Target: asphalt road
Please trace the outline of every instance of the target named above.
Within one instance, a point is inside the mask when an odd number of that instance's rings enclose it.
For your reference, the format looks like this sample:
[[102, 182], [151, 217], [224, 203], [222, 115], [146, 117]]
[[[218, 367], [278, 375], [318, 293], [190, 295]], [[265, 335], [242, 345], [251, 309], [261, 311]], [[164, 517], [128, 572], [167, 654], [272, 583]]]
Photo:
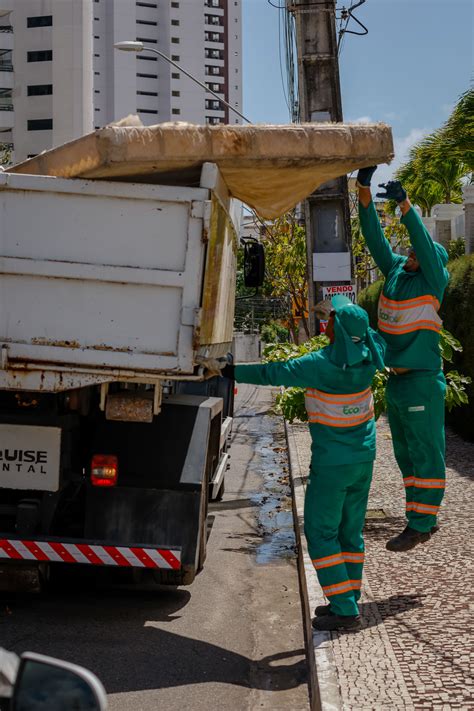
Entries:
[[81, 584], [61, 593], [3, 595], [0, 599], [0, 645], [18, 653], [28, 650], [59, 657], [86, 666], [97, 674], [106, 687], [111, 711], [253, 710], [260, 709], [301, 711], [309, 708], [300, 600], [287, 486], [285, 443], [280, 419], [267, 414], [272, 399], [269, 390], [239, 385], [231, 453], [231, 468], [227, 474], [224, 501], [210, 506], [210, 533], [205, 568], [190, 588], [168, 589], [155, 586], [120, 587], [104, 580], [94, 586]]

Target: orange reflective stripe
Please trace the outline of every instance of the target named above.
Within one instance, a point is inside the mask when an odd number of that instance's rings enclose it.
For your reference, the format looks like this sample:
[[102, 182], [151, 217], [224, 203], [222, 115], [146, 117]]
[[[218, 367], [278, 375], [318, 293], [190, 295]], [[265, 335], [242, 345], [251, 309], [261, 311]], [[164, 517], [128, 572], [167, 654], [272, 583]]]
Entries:
[[365, 557], [365, 556], [364, 552], [342, 552], [341, 554], [343, 557], [345, 562], [363, 562]]
[[360, 589], [361, 585], [361, 580], [347, 580], [340, 583], [327, 586], [322, 586], [322, 590], [327, 597], [338, 594], [340, 594], [354, 590]]
[[410, 299], [404, 300], [394, 300], [390, 299], [385, 295], [381, 293], [380, 299], [389, 304], [394, 308], [409, 308], [413, 305], [414, 306], [418, 305], [420, 301], [424, 301], [426, 300], [432, 302], [438, 310], [440, 306], [439, 301], [432, 295], [424, 295]]
[[334, 404], [343, 403], [347, 405], [348, 402], [352, 403], [356, 403], [370, 395], [372, 389], [368, 388], [359, 392], [351, 394], [334, 394], [328, 393], [314, 389], [308, 388], [306, 391], [306, 396], [317, 399], [321, 401]]
[[413, 511], [418, 513], [427, 514], [431, 514], [436, 515], [440, 507], [439, 505], [432, 505], [424, 504], [416, 502], [407, 502], [406, 507], [406, 511]]
[[355, 417], [337, 418], [317, 412], [308, 412], [309, 422], [321, 424], [334, 427], [345, 427], [354, 426], [370, 420], [374, 415], [374, 410], [372, 407], [366, 414]]
[[416, 477], [408, 477], [403, 479], [405, 487], [412, 486], [416, 488], [445, 488], [445, 479], [427, 479]]
[[391, 324], [389, 325], [385, 323], [378, 322], [379, 329], [385, 332], [394, 334], [395, 335], [402, 335], [417, 330], [431, 330], [439, 333], [441, 329], [441, 325], [433, 321], [425, 320], [411, 322], [409, 325], [399, 327]]
[[315, 568], [317, 570], [324, 568], [342, 564], [345, 563], [340, 553], [329, 556], [323, 557], [324, 558], [315, 559], [312, 561]]
[[382, 294], [379, 299], [378, 314], [378, 326], [381, 331], [395, 335], [401, 335], [412, 332], [416, 330], [431, 330], [437, 332], [441, 331], [442, 321], [438, 315], [439, 303], [437, 299], [433, 296], [428, 294], [412, 299], [401, 301], [397, 301], [389, 299]]
[[373, 397], [370, 388], [354, 393], [331, 394], [310, 387], [305, 394], [305, 404], [308, 415], [309, 422], [335, 427], [349, 427], [361, 424], [371, 419], [374, 413]]

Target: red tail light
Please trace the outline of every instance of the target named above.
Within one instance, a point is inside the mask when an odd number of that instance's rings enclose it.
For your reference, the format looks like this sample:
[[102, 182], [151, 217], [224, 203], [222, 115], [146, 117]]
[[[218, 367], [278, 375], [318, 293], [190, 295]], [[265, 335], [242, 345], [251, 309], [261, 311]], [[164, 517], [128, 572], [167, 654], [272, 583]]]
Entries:
[[117, 484], [118, 468], [118, 458], [113, 455], [101, 455], [97, 454], [92, 457], [91, 466], [91, 482], [93, 486], [104, 487], [112, 487]]

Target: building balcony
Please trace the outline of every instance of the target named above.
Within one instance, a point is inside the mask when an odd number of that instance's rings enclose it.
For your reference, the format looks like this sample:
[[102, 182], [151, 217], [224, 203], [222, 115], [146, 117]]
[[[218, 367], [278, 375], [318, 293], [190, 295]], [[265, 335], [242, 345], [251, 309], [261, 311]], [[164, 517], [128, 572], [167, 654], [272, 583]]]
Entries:
[[0, 107], [0, 130], [11, 129], [14, 127], [15, 121], [15, 113], [13, 109], [6, 110], [2, 110], [2, 107]]

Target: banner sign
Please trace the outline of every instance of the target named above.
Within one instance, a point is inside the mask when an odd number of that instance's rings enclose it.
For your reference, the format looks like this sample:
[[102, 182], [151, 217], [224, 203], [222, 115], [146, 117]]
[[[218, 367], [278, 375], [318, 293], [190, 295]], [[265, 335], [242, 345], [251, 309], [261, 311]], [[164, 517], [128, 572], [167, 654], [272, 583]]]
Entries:
[[354, 285], [350, 284], [342, 285], [326, 286], [322, 287], [323, 299], [328, 300], [337, 295], [343, 295], [350, 299], [352, 303], [356, 303], [356, 294]]

